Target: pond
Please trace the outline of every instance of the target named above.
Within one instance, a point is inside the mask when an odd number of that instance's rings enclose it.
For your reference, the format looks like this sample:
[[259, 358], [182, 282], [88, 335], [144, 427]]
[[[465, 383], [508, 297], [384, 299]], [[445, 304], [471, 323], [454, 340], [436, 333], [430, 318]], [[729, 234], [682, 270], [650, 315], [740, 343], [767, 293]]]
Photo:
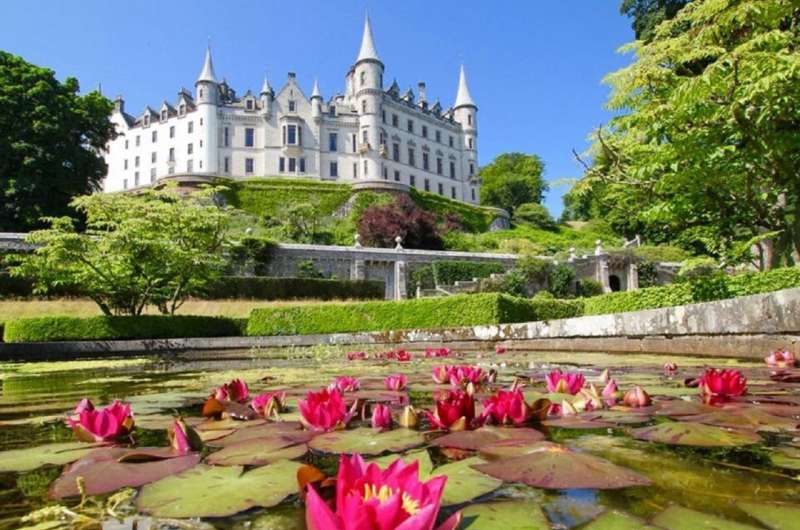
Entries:
[[[189, 355], [3, 364], [0, 403], [0, 529], [106, 528], [111, 529], [305, 529], [305, 509], [298, 479], [325, 498], [333, 497], [340, 453], [356, 452], [384, 468], [399, 457], [418, 462], [421, 479], [447, 475], [438, 521], [460, 511], [460, 529], [724, 529], [800, 529], [800, 377], [795, 370], [769, 368], [765, 363], [724, 358], [518, 351], [497, 353], [488, 347], [481, 351], [381, 352], [375, 349], [353, 356], [341, 348], [318, 348]], [[130, 404], [135, 426], [115, 447], [78, 441], [65, 420], [87, 396], [98, 409], [117, 400]], [[325, 433], [312, 429], [338, 422], [322, 409], [302, 415], [297, 402], [341, 377], [350, 375], [358, 380], [338, 380], [341, 391], [333, 391], [348, 412], [346, 429]], [[698, 379], [707, 367], [740, 371], [747, 383], [744, 394], [702, 399]], [[167, 431], [181, 415], [190, 447], [179, 453], [172, 449]], [[283, 397], [261, 402], [263, 419], [250, 406], [250, 398], [268, 391]], [[247, 383], [249, 396], [244, 400], [240, 386], [224, 384], [237, 378]], [[416, 500], [402, 497], [407, 514], [417, 513]], [[372, 428], [373, 413], [378, 425], [391, 421], [391, 431]], [[372, 500], [382, 506], [387, 497], [375, 489]], [[620, 391], [602, 393], [612, 379]], [[464, 412], [474, 399], [475, 413]], [[525, 425], [498, 426], [503, 421]], [[405, 376], [386, 381], [391, 373]], [[483, 402], [494, 395], [491, 407]]]

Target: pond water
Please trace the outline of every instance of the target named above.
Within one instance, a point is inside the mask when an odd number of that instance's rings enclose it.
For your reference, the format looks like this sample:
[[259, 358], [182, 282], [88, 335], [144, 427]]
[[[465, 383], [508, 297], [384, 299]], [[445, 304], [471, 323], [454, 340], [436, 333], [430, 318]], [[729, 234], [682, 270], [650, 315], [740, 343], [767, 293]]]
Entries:
[[[421, 474], [448, 476], [441, 519], [458, 509], [465, 515], [459, 529], [611, 529], [640, 528], [685, 529], [711, 528], [764, 529], [800, 528], [800, 387], [792, 370], [778, 382], [764, 363], [720, 358], [531, 352], [458, 351], [451, 358], [425, 358], [421, 352], [412, 352], [412, 360], [371, 359], [348, 361], [344, 349], [320, 348], [246, 352], [236, 357], [206, 353], [193, 359], [146, 355], [116, 359], [3, 364], [0, 400], [0, 529], [106, 528], [143, 530], [160, 528], [303, 529], [304, 506], [297, 496], [296, 462], [312, 464], [330, 476], [335, 475], [339, 452], [353, 447], [386, 464], [400, 454], [407, 460], [420, 459]], [[417, 410], [433, 408], [433, 395], [449, 387], [432, 379], [431, 369], [444, 364], [472, 365], [497, 372], [497, 379], [475, 389], [479, 414], [482, 400], [517, 380], [528, 403], [544, 398], [566, 409], [578, 397], [548, 392], [544, 376], [556, 368], [582, 374], [587, 383], [602, 389], [605, 369], [623, 392], [637, 385], [645, 389], [654, 401], [641, 409], [617, 405], [571, 415], [557, 412], [528, 425], [554, 446], [535, 440], [510, 442], [511, 451], [500, 456], [484, 449], [493, 440], [475, 437], [474, 433], [452, 445], [434, 442], [443, 432], [429, 432], [429, 423], [420, 414], [419, 434], [401, 428], [379, 434], [357, 416], [343, 433], [295, 439], [296, 445], [274, 444], [276, 433], [261, 420], [205, 420], [200, 413], [212, 390], [235, 378], [245, 380], [252, 395], [269, 390], [287, 391], [286, 408], [279, 417], [290, 426], [299, 419], [297, 399], [343, 375], [359, 377], [361, 390], [344, 393], [347, 403], [387, 404], [396, 420], [409, 401]], [[202, 450], [203, 463], [188, 472], [187, 480], [144, 492], [139, 488], [122, 488], [95, 496], [52, 499], [55, 484], [69, 463], [90, 454], [87, 444], [79, 446], [64, 419], [85, 396], [99, 406], [119, 399], [131, 404], [136, 424], [132, 434], [138, 448], [169, 446], [166, 430], [178, 413], [197, 429], [207, 445]], [[722, 403], [703, 404], [698, 388], [687, 387], [685, 380], [699, 376], [707, 366], [740, 370], [747, 378], [747, 394]], [[112, 484], [131, 467], [154, 463], [114, 463], [103, 471], [90, 470]], [[187, 519], [180, 509], [206, 509], [221, 502], [226, 515]], [[400, 373], [408, 376], [408, 390], [385, 390], [383, 376]], [[631, 483], [615, 489], [585, 488], [586, 481]], [[252, 466], [220, 468], [247, 462], [267, 465], [262, 483]], [[675, 362], [679, 371], [670, 377], [663, 374], [664, 361]], [[251, 438], [243, 450], [227, 449]], [[226, 458], [210, 456], [225, 450]]]

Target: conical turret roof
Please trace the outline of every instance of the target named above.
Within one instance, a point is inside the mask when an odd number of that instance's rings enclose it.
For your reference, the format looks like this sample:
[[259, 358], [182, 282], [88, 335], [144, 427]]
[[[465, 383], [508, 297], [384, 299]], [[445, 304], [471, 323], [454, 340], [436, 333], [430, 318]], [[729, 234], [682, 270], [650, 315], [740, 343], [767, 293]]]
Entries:
[[459, 79], [459, 83], [454, 108], [457, 108], [463, 106], [476, 106], [476, 105], [470, 93], [467, 82], [464, 66], [461, 64]]
[[210, 48], [208, 46], [205, 54], [204, 63], [202, 69], [196, 82], [211, 82], [216, 83], [217, 81], [215, 76], [211, 54]]
[[365, 17], [365, 21], [361, 45], [356, 62], [359, 62], [365, 60], [375, 60], [380, 61], [374, 42], [369, 16], [368, 13]]

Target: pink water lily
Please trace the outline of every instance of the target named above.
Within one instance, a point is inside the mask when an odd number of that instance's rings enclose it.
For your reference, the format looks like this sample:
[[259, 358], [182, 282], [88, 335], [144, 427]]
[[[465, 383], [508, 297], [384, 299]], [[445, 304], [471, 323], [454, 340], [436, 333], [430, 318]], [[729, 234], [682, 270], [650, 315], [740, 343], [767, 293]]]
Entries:
[[627, 391], [623, 397], [622, 401], [625, 406], [636, 408], [645, 407], [652, 404], [652, 400], [649, 394], [644, 389], [639, 386], [635, 386], [635, 387]]
[[386, 430], [391, 428], [392, 424], [392, 417], [390, 408], [382, 404], [375, 404], [372, 409], [371, 426], [372, 424], [373, 429], [380, 430]]
[[741, 396], [747, 392], [747, 380], [739, 370], [726, 369], [720, 370], [713, 368], [709, 368], [704, 372], [699, 381], [699, 388], [706, 401], [711, 402], [723, 401], [729, 398]]
[[666, 362], [663, 367], [663, 372], [664, 376], [668, 377], [672, 377], [676, 375], [678, 371], [678, 366], [673, 362]]
[[514, 390], [510, 391], [502, 390], [498, 390], [494, 395], [483, 401], [484, 410], [482, 417], [487, 419], [496, 424], [501, 425], [522, 425], [528, 422], [531, 415], [531, 411], [520, 390]]
[[225, 401], [225, 400], [234, 402], [245, 403], [249, 396], [249, 389], [246, 383], [240, 379], [235, 379], [219, 387], [212, 392], [212, 397], [221, 401]]
[[425, 411], [425, 415], [433, 428], [446, 430], [457, 431], [469, 429], [475, 427], [475, 405], [473, 396], [461, 390], [455, 391], [449, 391], [442, 397], [436, 400], [435, 407], [433, 412]]
[[567, 393], [573, 395], [577, 394], [585, 384], [585, 378], [581, 373], [570, 372], [564, 373], [560, 370], [554, 370], [545, 376], [548, 392], [559, 393]]
[[450, 381], [450, 377], [453, 367], [446, 365], [441, 365], [439, 366], [435, 366], [432, 370], [432, 376], [434, 381], [438, 384], [442, 384]]
[[344, 428], [355, 413], [354, 409], [348, 411], [341, 393], [337, 390], [331, 390], [326, 388], [316, 392], [311, 391], [307, 393], [306, 398], [298, 400], [298, 406], [301, 416], [300, 420], [307, 429], [319, 431], [330, 431]]
[[504, 346], [499, 344], [495, 346], [495, 353], [498, 354], [503, 354], [507, 353], [507, 348]]
[[431, 358], [431, 357], [435, 358], [444, 357], [450, 357], [452, 353], [452, 349], [444, 347], [436, 348], [427, 347], [425, 353], [425, 357]]
[[331, 389], [336, 389], [342, 392], [353, 392], [359, 390], [360, 386], [360, 382], [357, 378], [348, 376], [338, 376], [330, 386]]
[[180, 418], [176, 418], [167, 430], [168, 437], [170, 445], [175, 452], [182, 455], [187, 454], [192, 451], [198, 451], [202, 449], [202, 442], [198, 434]]
[[280, 392], [265, 392], [257, 395], [250, 401], [250, 407], [260, 416], [266, 418], [283, 411], [285, 408], [286, 391], [282, 391]]
[[463, 387], [471, 383], [476, 387], [483, 383], [487, 376], [487, 374], [479, 367], [467, 365], [463, 365], [461, 366], [454, 366], [450, 367], [449, 376], [449, 380], [452, 386], [457, 387]]
[[603, 389], [601, 395], [605, 402], [608, 407], [611, 407], [615, 405], [619, 397], [619, 390], [615, 380], [611, 378]]
[[358, 352], [348, 352], [346, 355], [347, 361], [365, 360], [367, 359], [367, 355], [365, 352], [362, 351]]
[[81, 400], [75, 410], [75, 414], [67, 419], [67, 423], [72, 429], [77, 439], [81, 441], [92, 442], [117, 441], [129, 435], [133, 429], [134, 421], [130, 405], [116, 400], [109, 406], [103, 409], [96, 409], [89, 399]]
[[398, 391], [404, 390], [407, 385], [407, 379], [405, 375], [401, 374], [395, 374], [387, 376], [384, 380], [384, 385], [387, 390]]
[[767, 365], [772, 368], [790, 368], [796, 366], [796, 358], [794, 354], [787, 350], [778, 350], [772, 352], [770, 355], [764, 358]]
[[[308, 487], [306, 502], [306, 524], [309, 530], [433, 530], [439, 513], [443, 493], [447, 476], [438, 476], [426, 482], [419, 481], [419, 461], [406, 464], [399, 459], [383, 470], [375, 463], [367, 464], [360, 455], [356, 454], [351, 457], [341, 455], [336, 481], [335, 511], [328, 505], [312, 486]], [[458, 512], [446, 520], [437, 530], [455, 530], [462, 518]]]

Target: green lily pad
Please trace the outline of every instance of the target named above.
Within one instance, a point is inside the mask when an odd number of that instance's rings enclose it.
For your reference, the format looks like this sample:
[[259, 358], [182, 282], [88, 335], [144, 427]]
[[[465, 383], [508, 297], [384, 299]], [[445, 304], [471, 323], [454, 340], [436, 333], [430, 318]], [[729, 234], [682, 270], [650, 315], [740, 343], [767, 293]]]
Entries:
[[723, 427], [738, 429], [748, 429], [769, 432], [791, 431], [796, 430], [800, 422], [792, 417], [779, 416], [762, 410], [757, 406], [749, 405], [726, 408], [706, 413], [681, 417], [681, 421], [688, 421]]
[[758, 530], [757, 527], [732, 521], [719, 517], [678, 506], [671, 506], [656, 516], [652, 521], [653, 524], [666, 530]]
[[26, 526], [18, 528], [18, 530], [59, 530], [67, 528], [66, 524], [60, 521], [45, 521], [38, 523], [31, 526]]
[[433, 469], [433, 463], [427, 450], [423, 449], [399, 455], [395, 454], [391, 454], [369, 460], [377, 464], [384, 469], [399, 458], [404, 462], [408, 464], [415, 460], [419, 461], [419, 476], [420, 480], [427, 481], [431, 476]]
[[137, 505], [140, 511], [157, 517], [172, 518], [203, 517], [226, 517], [254, 507], [270, 507], [278, 504], [298, 490], [296, 474], [302, 464], [285, 460], [244, 472], [242, 466], [215, 466], [199, 465], [180, 474], [168, 477], [143, 487], [137, 499]]
[[293, 460], [303, 456], [309, 451], [305, 444], [276, 447], [268, 440], [256, 438], [236, 444], [230, 445], [208, 456], [206, 462], [212, 465], [248, 465], [259, 466], [276, 462], [280, 460]]
[[777, 447], [771, 457], [772, 465], [786, 469], [800, 471], [800, 448], [790, 447]]
[[522, 443], [526, 442], [531, 443], [544, 440], [545, 436], [540, 432], [534, 429], [525, 428], [492, 427], [486, 426], [473, 431], [460, 431], [447, 434], [434, 440], [431, 444], [440, 447], [445, 447], [466, 450], [477, 450], [489, 444], [502, 441], [516, 440]]
[[471, 466], [486, 463], [479, 457], [471, 457], [436, 468], [433, 472], [434, 476], [444, 475], [448, 476], [442, 500], [442, 506], [461, 504], [496, 490], [502, 485], [502, 481], [477, 471]]
[[768, 503], [749, 503], [745, 502], [737, 505], [739, 508], [771, 530], [800, 530], [800, 506]]
[[462, 510], [462, 521], [458, 528], [460, 530], [549, 530], [551, 526], [547, 518], [539, 507], [531, 501], [504, 501], [470, 505]]
[[408, 429], [397, 429], [378, 433], [370, 428], [360, 428], [351, 430], [334, 431], [320, 435], [312, 439], [309, 443], [310, 448], [321, 452], [339, 454], [343, 453], [350, 454], [359, 453], [363, 455], [379, 455], [385, 452], [400, 452], [426, 444], [426, 440], [422, 433]]
[[208, 441], [207, 445], [211, 447], [225, 447], [238, 444], [245, 441], [256, 439], [260, 439], [264, 444], [276, 449], [287, 446], [307, 442], [317, 434], [310, 431], [302, 430], [300, 424], [295, 422], [277, 422], [242, 428], [236, 430], [232, 433], [223, 437]]
[[761, 438], [758, 434], [752, 431], [740, 431], [692, 422], [666, 422], [661, 424], [630, 430], [631, 435], [635, 438], [647, 441], [676, 445], [681, 445], [703, 447], [731, 447], [748, 445], [760, 442]]
[[0, 472], [21, 472], [33, 470], [45, 465], [62, 465], [74, 462], [103, 444], [89, 444], [81, 442], [68, 442], [43, 445], [22, 449], [11, 450], [0, 452]]
[[642, 520], [626, 513], [617, 511], [607, 511], [586, 526], [581, 530], [657, 530], [655, 526], [648, 525]]
[[516, 457], [502, 458], [483, 464], [473, 466], [476, 470], [507, 482], [517, 482], [540, 488], [559, 489], [588, 488], [593, 489], [614, 489], [635, 486], [649, 485], [651, 480], [633, 471], [592, 455], [576, 452], [559, 445], [547, 442], [541, 442], [528, 448], [527, 453]]

